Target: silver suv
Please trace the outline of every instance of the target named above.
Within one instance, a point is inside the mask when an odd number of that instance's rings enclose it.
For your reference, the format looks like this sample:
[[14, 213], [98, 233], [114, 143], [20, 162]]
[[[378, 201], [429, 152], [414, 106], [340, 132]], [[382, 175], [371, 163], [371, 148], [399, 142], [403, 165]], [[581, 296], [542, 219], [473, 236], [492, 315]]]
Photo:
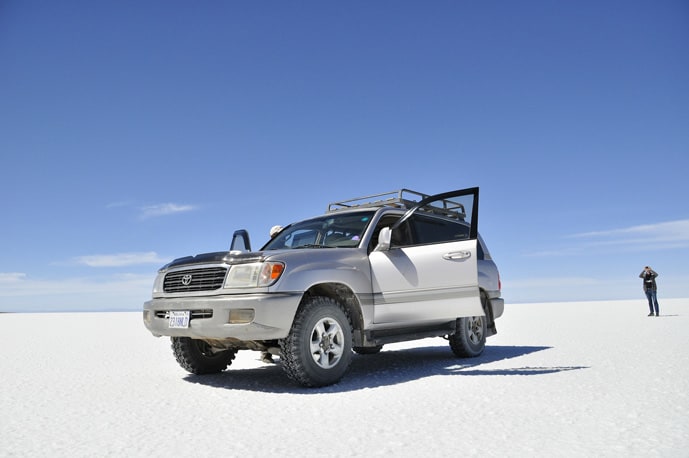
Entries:
[[315, 387], [336, 383], [345, 375], [354, 352], [365, 355], [379, 352], [384, 344], [430, 337], [446, 337], [453, 353], [459, 357], [473, 357], [482, 353], [487, 337], [496, 333], [495, 320], [504, 313], [498, 270], [478, 232], [478, 187], [430, 196], [406, 189], [329, 204], [325, 214], [283, 227], [258, 251], [251, 250], [247, 231], [235, 231], [230, 251], [179, 258], [160, 269], [153, 288], [153, 299], [144, 304], [143, 322], [154, 336], [171, 336], [173, 352], [179, 364], [192, 374], [220, 373], [231, 364], [239, 350], [254, 350], [279, 356], [281, 366], [292, 380], [304, 386]]

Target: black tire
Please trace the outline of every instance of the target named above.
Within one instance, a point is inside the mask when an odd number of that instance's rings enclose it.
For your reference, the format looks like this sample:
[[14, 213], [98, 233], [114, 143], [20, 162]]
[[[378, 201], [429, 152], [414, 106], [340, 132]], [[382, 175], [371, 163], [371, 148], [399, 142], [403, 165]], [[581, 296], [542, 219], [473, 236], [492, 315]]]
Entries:
[[352, 332], [350, 322], [345, 312], [333, 299], [316, 296], [308, 299], [302, 308], [298, 311], [289, 334], [286, 338], [280, 340], [282, 366], [289, 378], [303, 386], [310, 387], [318, 387], [330, 385], [338, 382], [344, 376], [350, 365], [352, 354]]
[[171, 339], [173, 352], [179, 365], [190, 373], [199, 375], [204, 374], [218, 373], [223, 371], [231, 364], [235, 357], [238, 349], [220, 350], [214, 349], [203, 340], [193, 339], [186, 337], [172, 337]]
[[376, 345], [378, 346], [368, 347], [361, 347], [357, 346], [353, 347], [353, 351], [358, 354], [363, 355], [370, 355], [379, 353], [382, 349], [384, 345]]
[[459, 357], [475, 357], [480, 355], [484, 351], [487, 334], [487, 323], [490, 311], [487, 297], [485, 293], [481, 291], [480, 298], [482, 306], [486, 315], [482, 317], [466, 317], [458, 319], [458, 328], [455, 334], [449, 336], [449, 340], [450, 346], [455, 355]]

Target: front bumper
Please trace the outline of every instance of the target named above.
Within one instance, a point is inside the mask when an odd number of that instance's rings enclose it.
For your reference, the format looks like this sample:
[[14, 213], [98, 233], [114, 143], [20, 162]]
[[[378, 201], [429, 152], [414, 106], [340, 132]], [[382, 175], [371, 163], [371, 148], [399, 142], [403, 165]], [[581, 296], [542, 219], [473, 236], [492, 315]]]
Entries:
[[[198, 339], [236, 339], [242, 341], [282, 339], [288, 335], [301, 298], [300, 294], [270, 293], [252, 294], [200, 297], [157, 298], [144, 303], [143, 318], [146, 327], [154, 336], [188, 337]], [[170, 311], [192, 311], [192, 316], [187, 329], [170, 328], [166, 313]], [[239, 324], [230, 323], [230, 313], [232, 309], [254, 310], [254, 316], [251, 322]]]

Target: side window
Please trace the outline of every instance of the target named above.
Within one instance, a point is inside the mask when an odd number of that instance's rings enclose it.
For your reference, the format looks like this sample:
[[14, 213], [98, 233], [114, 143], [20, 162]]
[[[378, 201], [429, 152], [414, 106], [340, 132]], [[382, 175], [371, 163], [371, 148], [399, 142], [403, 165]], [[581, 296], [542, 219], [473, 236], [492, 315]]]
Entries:
[[393, 231], [391, 239], [391, 248], [407, 246], [412, 245], [412, 239], [409, 221], [406, 221]]
[[[405, 222], [398, 228], [393, 231], [391, 241], [391, 248], [411, 245], [411, 239], [412, 240], [409, 222]], [[399, 220], [400, 216], [398, 215], [388, 215], [381, 218], [376, 227], [371, 239], [369, 246], [369, 252], [373, 250], [378, 243], [378, 236], [382, 227], [391, 227]]]
[[469, 239], [470, 229], [468, 225], [458, 222], [437, 218], [431, 218], [421, 215], [415, 215], [412, 219], [414, 234], [414, 244], [425, 244], [451, 242]]
[[479, 241], [479, 243], [477, 243], [477, 259], [480, 260], [485, 260], [485, 254], [482, 241]]

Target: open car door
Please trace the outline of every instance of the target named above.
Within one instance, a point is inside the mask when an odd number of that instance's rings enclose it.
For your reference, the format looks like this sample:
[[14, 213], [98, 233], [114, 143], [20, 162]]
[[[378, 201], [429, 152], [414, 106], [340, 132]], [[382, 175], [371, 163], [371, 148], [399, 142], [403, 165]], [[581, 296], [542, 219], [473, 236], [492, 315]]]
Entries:
[[372, 284], [374, 308], [374, 324], [409, 324], [448, 322], [460, 317], [485, 315], [480, 300], [478, 281], [477, 250], [478, 227], [478, 188], [470, 188], [431, 196], [422, 200], [410, 209], [391, 226], [380, 229], [379, 244], [369, 257], [372, 274]]

